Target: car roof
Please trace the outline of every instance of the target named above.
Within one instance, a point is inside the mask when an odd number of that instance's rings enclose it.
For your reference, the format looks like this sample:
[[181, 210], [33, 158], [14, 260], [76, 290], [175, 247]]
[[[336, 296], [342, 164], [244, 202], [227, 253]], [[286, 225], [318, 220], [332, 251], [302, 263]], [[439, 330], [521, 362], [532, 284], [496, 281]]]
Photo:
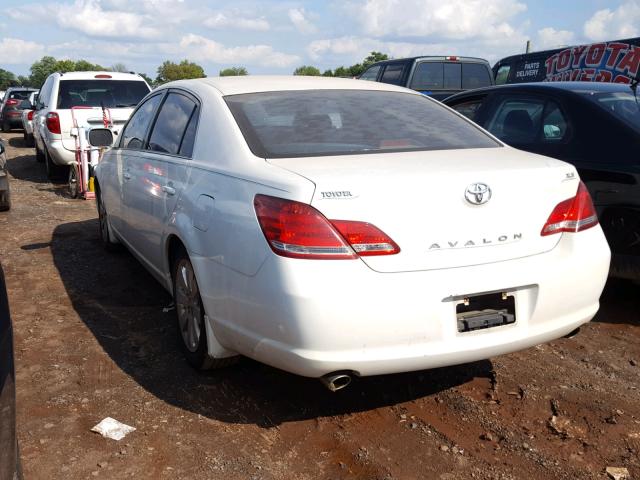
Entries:
[[130, 73], [106, 71], [77, 71], [73, 72], [57, 72], [60, 76], [61, 80], [76, 80], [96, 79], [96, 75], [107, 75], [111, 78], [97, 78], [97, 80], [136, 80], [143, 81], [143, 78], [139, 75], [135, 73]]
[[516, 91], [520, 90], [546, 92], [552, 91], [561, 92], [583, 93], [614, 92], [628, 92], [630, 88], [629, 84], [601, 82], [532, 82], [530, 83], [524, 83], [497, 85], [462, 92], [446, 99], [448, 100], [454, 97], [458, 98], [484, 92], [509, 91]]
[[423, 55], [425, 56], [420, 56], [400, 58], [396, 58], [392, 59], [384, 60], [371, 64], [371, 66], [376, 65], [384, 65], [390, 63], [413, 61], [421, 60], [438, 61], [466, 62], [489, 64], [489, 63], [486, 59], [477, 57], [471, 57], [452, 55], [448, 56], [440, 55]]
[[313, 76], [270, 76], [251, 75], [247, 76], [211, 77], [171, 82], [161, 87], [182, 86], [188, 87], [192, 86], [207, 85], [216, 89], [224, 96], [242, 94], [278, 91], [305, 90], [359, 90], [392, 91], [416, 94], [420, 93], [405, 88], [383, 83], [362, 80]]

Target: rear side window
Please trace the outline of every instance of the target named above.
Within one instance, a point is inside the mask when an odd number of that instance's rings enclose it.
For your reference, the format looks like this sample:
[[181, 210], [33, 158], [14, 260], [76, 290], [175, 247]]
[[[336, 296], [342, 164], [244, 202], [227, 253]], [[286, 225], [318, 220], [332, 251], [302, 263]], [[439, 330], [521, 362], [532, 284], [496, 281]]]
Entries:
[[131, 149], [142, 149], [144, 142], [146, 133], [154, 117], [158, 106], [162, 98], [162, 94], [151, 96], [133, 114], [122, 133], [121, 147]]
[[175, 155], [179, 153], [182, 142], [188, 125], [197, 107], [196, 103], [184, 95], [172, 92], [168, 94], [167, 98], [162, 105], [159, 112], [149, 139], [148, 149], [153, 151]]
[[473, 89], [492, 85], [491, 84], [491, 80], [490, 71], [486, 65], [475, 63], [462, 63], [462, 89]]
[[254, 155], [263, 158], [303, 157], [313, 156], [379, 153], [394, 151], [419, 151], [453, 149], [499, 147], [497, 143], [474, 125], [454, 114], [440, 104], [421, 95], [383, 91], [353, 90], [308, 90], [255, 93], [224, 97]]
[[547, 142], [555, 142], [562, 141], [567, 135], [567, 122], [558, 105], [552, 101], [546, 101], [540, 98], [512, 98], [502, 100], [487, 125], [488, 130], [506, 143], [519, 144], [530, 144], [538, 141]]
[[484, 98], [480, 98], [466, 101], [455, 105], [451, 105], [451, 109], [452, 108], [466, 117], [473, 121], [476, 119], [476, 115], [484, 100]]
[[380, 80], [381, 82], [390, 84], [399, 85], [402, 83], [403, 74], [406, 66], [403, 62], [399, 64], [387, 64]]
[[377, 65], [379, 66], [373, 66], [371, 67], [362, 74], [359, 78], [362, 80], [366, 80], [375, 81], [381, 68], [381, 66]]
[[443, 81], [443, 64], [440, 62], [422, 62], [416, 66], [411, 83], [410, 88], [417, 90], [427, 90], [442, 89]]
[[142, 81], [118, 80], [85, 79], [87, 80], [60, 80], [57, 104], [57, 109], [68, 109], [79, 106], [114, 108], [131, 108], [136, 106], [143, 97], [149, 93], [147, 85]]

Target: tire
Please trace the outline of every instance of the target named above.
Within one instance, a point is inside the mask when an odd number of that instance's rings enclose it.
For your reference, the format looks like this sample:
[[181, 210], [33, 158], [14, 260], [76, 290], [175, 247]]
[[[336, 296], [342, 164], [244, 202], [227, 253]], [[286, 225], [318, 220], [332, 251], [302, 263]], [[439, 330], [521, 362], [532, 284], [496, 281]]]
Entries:
[[6, 132], [10, 132], [11, 128], [10, 123], [7, 121], [3, 121], [2, 124], [2, 131], [6, 133]]
[[23, 138], [24, 142], [23, 142], [25, 147], [33, 147], [34, 145], [34, 140], [33, 135], [30, 135], [25, 132], [24, 134], [23, 132]]
[[213, 358], [208, 355], [208, 345], [205, 324], [205, 313], [193, 267], [185, 251], [183, 249], [178, 252], [173, 263], [173, 288], [178, 334], [183, 352], [187, 360], [195, 369], [203, 370], [226, 367], [239, 361], [237, 356], [224, 358]]
[[7, 189], [6, 191], [0, 191], [0, 211], [6, 211], [10, 210], [11, 206], [11, 199], [10, 190]]
[[38, 144], [35, 144], [35, 148], [36, 156], [35, 154], [36, 160], [36, 161], [40, 163], [44, 163], [45, 161], [45, 156], [40, 150], [37, 145]]
[[45, 158], [45, 164], [47, 175], [50, 180], [57, 180], [68, 179], [69, 172], [68, 171], [69, 166], [59, 166], [54, 163], [53, 162], [49, 153], [45, 150], [44, 154]]
[[122, 245], [114, 238], [110, 230], [108, 215], [100, 194], [99, 189], [96, 193], [96, 203], [98, 211], [99, 231], [101, 242], [106, 251], [113, 252], [119, 251], [122, 249]]
[[77, 166], [71, 165], [69, 166], [68, 183], [69, 193], [70, 197], [75, 199], [79, 198], [80, 194], [80, 188], [78, 180], [78, 175]]

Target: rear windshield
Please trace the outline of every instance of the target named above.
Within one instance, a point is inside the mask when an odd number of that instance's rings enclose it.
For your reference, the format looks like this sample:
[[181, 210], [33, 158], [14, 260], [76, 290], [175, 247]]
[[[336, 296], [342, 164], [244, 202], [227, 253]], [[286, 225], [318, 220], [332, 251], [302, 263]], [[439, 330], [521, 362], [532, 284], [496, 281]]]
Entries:
[[87, 80], [60, 80], [57, 108], [62, 109], [67, 109], [78, 106], [117, 108], [135, 107], [144, 96], [149, 93], [149, 89], [143, 81], [85, 79]]
[[10, 99], [15, 99], [22, 100], [29, 99], [30, 96], [33, 91], [34, 90], [17, 90], [15, 91], [11, 91], [8, 96], [7, 98]]
[[585, 97], [629, 125], [636, 130], [640, 132], [640, 98], [637, 99], [630, 87], [628, 92], [585, 92]]
[[252, 151], [258, 157], [274, 158], [373, 153], [393, 151], [415, 151], [496, 147], [500, 145], [474, 125], [456, 115], [434, 101], [420, 95], [395, 92], [356, 90], [312, 90], [256, 93], [224, 97]]

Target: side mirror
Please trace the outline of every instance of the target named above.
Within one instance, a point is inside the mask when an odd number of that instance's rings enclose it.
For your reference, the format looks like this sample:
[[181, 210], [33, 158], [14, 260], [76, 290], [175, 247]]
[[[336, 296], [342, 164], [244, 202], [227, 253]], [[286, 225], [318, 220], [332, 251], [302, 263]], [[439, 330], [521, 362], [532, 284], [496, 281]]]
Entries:
[[94, 147], [108, 147], [112, 146], [114, 138], [111, 130], [106, 128], [94, 128], [89, 131], [88, 136], [89, 144]]

